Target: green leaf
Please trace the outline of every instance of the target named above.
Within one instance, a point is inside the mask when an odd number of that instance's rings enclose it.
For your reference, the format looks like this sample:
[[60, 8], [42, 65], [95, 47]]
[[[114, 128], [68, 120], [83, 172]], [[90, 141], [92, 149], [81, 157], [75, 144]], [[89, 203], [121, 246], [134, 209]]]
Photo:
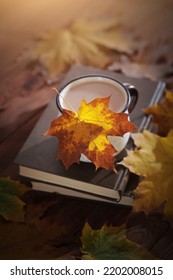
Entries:
[[125, 235], [125, 231], [124, 227], [110, 227], [104, 226], [99, 230], [94, 230], [87, 224], [85, 224], [82, 234], [81, 240], [82, 244], [81, 252], [83, 252], [82, 259], [105, 260], [109, 260], [132, 259], [130, 260], [137, 259], [155, 259], [146, 249], [141, 246], [134, 243], [127, 239]]
[[8, 178], [0, 178], [0, 215], [1, 215], [7, 220], [9, 220], [15, 222], [22, 222], [24, 219], [24, 213], [23, 209], [24, 205], [24, 202], [20, 200], [20, 196], [24, 194], [28, 189], [27, 187], [16, 181], [12, 180]]

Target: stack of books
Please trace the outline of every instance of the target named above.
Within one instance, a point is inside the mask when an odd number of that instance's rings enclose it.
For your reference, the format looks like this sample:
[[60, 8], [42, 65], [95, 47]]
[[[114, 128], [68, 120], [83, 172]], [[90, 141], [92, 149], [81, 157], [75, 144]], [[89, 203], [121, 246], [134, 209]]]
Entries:
[[[92, 163], [86, 162], [75, 163], [66, 170], [62, 162], [56, 159], [58, 148], [57, 138], [53, 137], [43, 136], [44, 132], [49, 128], [51, 121], [58, 117], [60, 115], [56, 103], [56, 96], [50, 102], [30, 134], [16, 158], [15, 161], [19, 166], [19, 173], [30, 181], [34, 190], [48, 192], [54, 192], [63, 195], [111, 203], [131, 206], [133, 202], [132, 190], [136, 187], [138, 177], [130, 173], [126, 168], [119, 164], [116, 167], [118, 171], [117, 174], [112, 171], [108, 171], [101, 168], [95, 171], [95, 167]], [[161, 82], [155, 82], [144, 79], [136, 79], [127, 77], [123, 75], [90, 67], [78, 66], [72, 66], [63, 79], [61, 86], [63, 86], [73, 79], [82, 76], [93, 74], [102, 74], [116, 79], [123, 83], [129, 83], [135, 86], [139, 94], [138, 100], [134, 110], [130, 115], [131, 122], [133, 122], [139, 129], [139, 131], [150, 128], [151, 118], [143, 113], [143, 109], [154, 104], [159, 102], [163, 95], [165, 87], [165, 84]], [[131, 144], [131, 139], [128, 144], [129, 148]]]

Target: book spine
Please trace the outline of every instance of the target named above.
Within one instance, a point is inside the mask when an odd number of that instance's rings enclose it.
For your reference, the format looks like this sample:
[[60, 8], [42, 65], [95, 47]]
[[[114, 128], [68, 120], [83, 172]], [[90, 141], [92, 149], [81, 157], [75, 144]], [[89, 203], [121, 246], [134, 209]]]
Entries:
[[[162, 99], [164, 90], [165, 90], [165, 83], [161, 82], [159, 82], [156, 89], [154, 94], [150, 102], [149, 107], [157, 103]], [[139, 132], [141, 132], [145, 129], [150, 130], [152, 130], [153, 126], [152, 128], [152, 117], [148, 115], [145, 115], [142, 120], [139, 130]]]

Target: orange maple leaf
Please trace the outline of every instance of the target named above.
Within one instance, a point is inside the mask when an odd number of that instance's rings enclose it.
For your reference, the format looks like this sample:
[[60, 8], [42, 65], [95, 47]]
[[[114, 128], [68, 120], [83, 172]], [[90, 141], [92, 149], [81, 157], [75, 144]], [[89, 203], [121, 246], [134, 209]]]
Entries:
[[108, 135], [115, 136], [123, 136], [126, 132], [130, 132], [136, 129], [136, 126], [128, 120], [128, 114], [124, 113], [116, 113], [108, 109], [110, 97], [105, 98], [97, 98], [89, 103], [83, 100], [77, 113], [75, 112], [64, 109], [62, 115], [53, 121], [52, 122], [50, 128], [46, 131], [44, 135], [56, 136], [59, 141], [59, 148], [58, 159], [61, 159], [67, 169], [71, 164], [75, 162], [79, 163], [81, 155], [82, 153], [95, 164], [96, 168], [102, 167], [106, 169], [111, 169], [115, 171], [114, 160], [114, 154], [116, 150], [112, 145], [107, 138]]

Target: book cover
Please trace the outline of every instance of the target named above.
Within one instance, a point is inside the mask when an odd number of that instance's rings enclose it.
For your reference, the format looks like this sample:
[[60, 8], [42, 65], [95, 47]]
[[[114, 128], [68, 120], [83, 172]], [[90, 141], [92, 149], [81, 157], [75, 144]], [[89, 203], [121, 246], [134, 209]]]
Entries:
[[[58, 185], [59, 187], [59, 193], [86, 198], [114, 202], [130, 205], [133, 199], [129, 194], [129, 190], [133, 188], [134, 186], [127, 169], [120, 165], [117, 165], [118, 173], [116, 174], [112, 171], [108, 171], [100, 168], [95, 172], [95, 167], [92, 163], [84, 162], [74, 164], [66, 170], [61, 161], [56, 159], [58, 144], [56, 137], [51, 137], [43, 136], [44, 132], [48, 129], [52, 120], [58, 117], [59, 113], [56, 103], [56, 97], [54, 97], [49, 104], [38, 121], [24, 145], [18, 155], [15, 161], [20, 166], [20, 175], [30, 178], [33, 183], [34, 188], [46, 191], [58, 191]], [[108, 71], [97, 69], [91, 67], [77, 66], [73, 66], [66, 75], [61, 84], [63, 86], [72, 79], [90, 74], [102, 74], [116, 79], [123, 83], [129, 83], [135, 86], [139, 93], [138, 100], [134, 110], [130, 115], [131, 121], [138, 127], [140, 131], [144, 128], [148, 128], [150, 123], [150, 118], [143, 113], [142, 109], [143, 109], [159, 101], [162, 97], [165, 86], [163, 82], [154, 82], [144, 79], [139, 79], [129, 78], [125, 76]]]

